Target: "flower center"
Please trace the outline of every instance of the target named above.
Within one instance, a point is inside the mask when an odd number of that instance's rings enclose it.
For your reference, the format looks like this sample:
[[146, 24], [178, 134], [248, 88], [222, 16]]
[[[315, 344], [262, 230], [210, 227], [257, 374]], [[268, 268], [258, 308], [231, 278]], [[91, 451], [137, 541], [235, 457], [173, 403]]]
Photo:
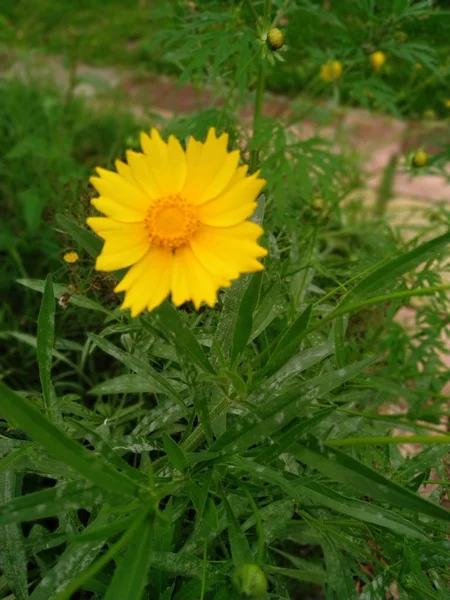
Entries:
[[195, 233], [199, 224], [194, 206], [190, 204], [184, 199], [177, 195], [157, 199], [150, 207], [147, 212], [144, 222], [151, 245], [174, 249], [186, 244], [191, 236]]

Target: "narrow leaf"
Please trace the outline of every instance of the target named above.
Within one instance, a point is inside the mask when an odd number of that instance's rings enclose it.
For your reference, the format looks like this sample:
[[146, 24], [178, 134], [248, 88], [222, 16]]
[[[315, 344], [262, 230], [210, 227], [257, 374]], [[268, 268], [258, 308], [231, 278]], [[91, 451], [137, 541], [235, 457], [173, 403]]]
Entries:
[[41, 414], [34, 406], [0, 382], [0, 402], [3, 414], [7, 419], [16, 424], [22, 429], [33, 439], [41, 444], [48, 452], [73, 469], [100, 486], [121, 493], [127, 493], [135, 495], [138, 491], [138, 486], [128, 478], [100, 460], [91, 452], [70, 438]]
[[233, 364], [237, 357], [241, 355], [249, 340], [253, 326], [253, 314], [259, 299], [262, 277], [262, 271], [261, 271], [252, 275], [252, 276], [241, 300], [236, 319], [231, 352], [231, 363]]
[[84, 249], [92, 258], [96, 258], [100, 253], [102, 246], [102, 240], [96, 236], [90, 231], [62, 214], [56, 214], [56, 221], [63, 231], [70, 235], [80, 247]]
[[49, 417], [53, 417], [53, 409], [56, 399], [51, 379], [52, 359], [52, 354], [54, 345], [55, 305], [52, 277], [50, 273], [46, 278], [45, 286], [38, 319], [37, 342], [37, 356], [44, 403]]
[[422, 513], [434, 518], [450, 521], [450, 513], [441, 507], [426, 500], [420, 496], [382, 476], [379, 472], [361, 463], [352, 457], [318, 440], [309, 433], [306, 441], [295, 444], [290, 450], [299, 460], [330, 478], [350, 486], [363, 496], [371, 496], [375, 499], [392, 504], [411, 511]]

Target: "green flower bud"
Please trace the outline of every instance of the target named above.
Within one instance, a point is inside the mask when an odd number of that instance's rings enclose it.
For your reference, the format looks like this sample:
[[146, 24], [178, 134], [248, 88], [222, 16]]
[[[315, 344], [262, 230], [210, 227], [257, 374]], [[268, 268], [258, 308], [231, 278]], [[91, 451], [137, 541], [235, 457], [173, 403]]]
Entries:
[[421, 167], [425, 166], [428, 162], [428, 154], [424, 151], [418, 151], [413, 155], [412, 162], [415, 167]]
[[267, 42], [272, 50], [279, 50], [284, 46], [285, 42], [285, 38], [283, 32], [277, 28], [273, 28], [268, 31], [267, 37]]
[[237, 567], [233, 575], [233, 584], [236, 590], [243, 596], [247, 598], [251, 598], [257, 600], [266, 598], [268, 583], [266, 578], [263, 572], [259, 566], [255, 564], [243, 564]]

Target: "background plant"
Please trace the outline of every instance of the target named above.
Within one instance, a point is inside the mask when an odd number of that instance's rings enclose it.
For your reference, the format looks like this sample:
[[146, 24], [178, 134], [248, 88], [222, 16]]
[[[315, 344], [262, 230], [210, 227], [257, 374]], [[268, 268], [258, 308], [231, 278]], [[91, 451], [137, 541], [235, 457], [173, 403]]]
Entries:
[[[201, 83], [209, 83], [225, 104], [163, 124], [166, 133], [202, 136], [210, 125], [229, 131], [233, 146], [240, 144], [246, 159], [261, 167], [269, 185], [254, 218], [264, 223], [269, 254], [265, 272], [241, 279], [222, 295], [217, 308], [196, 313], [189, 304], [178, 311], [166, 303], [155, 312], [132, 320], [111, 295], [114, 282], [97, 278], [91, 269], [100, 243], [82, 224], [88, 210], [87, 174], [95, 163], [106, 164], [121, 154], [138, 126], [128, 118], [90, 113], [81, 102], [7, 83], [2, 88], [11, 116], [2, 126], [11, 153], [3, 159], [8, 215], [17, 232], [27, 231], [27, 246], [5, 227], [10, 272], [22, 261], [21, 286], [4, 279], [23, 304], [29, 329], [19, 331], [20, 310], [10, 302], [5, 309], [5, 384], [0, 384], [0, 404], [4, 428], [0, 441], [1, 537], [6, 541], [0, 553], [2, 595], [20, 598], [101, 598], [222, 599], [241, 595], [232, 586], [233, 574], [250, 562], [266, 573], [270, 598], [385, 598], [395, 583], [400, 598], [448, 598], [448, 437], [438, 429], [448, 410], [448, 397], [441, 392], [449, 374], [442, 357], [448, 322], [448, 210], [439, 208], [413, 239], [404, 240], [380, 214], [371, 218], [354, 199], [363, 186], [358, 157], [333, 150], [334, 140], [300, 135], [305, 117], [319, 113], [330, 120], [341, 99], [352, 101], [366, 84], [377, 91], [380, 107], [403, 112], [402, 97], [366, 64], [365, 41], [387, 50], [400, 25], [418, 29], [435, 16], [426, 2], [352, 2], [353, 17], [346, 22], [339, 7], [310, 2], [197, 3], [193, 9], [174, 1], [155, 13], [163, 30], [147, 48], [159, 47], [164, 63]], [[258, 109], [265, 79], [270, 85], [290, 69], [262, 58], [260, 40], [266, 28], [289, 17], [287, 44], [295, 50], [297, 32], [301, 29], [316, 81], [305, 87], [298, 112], [283, 121], [262, 116]], [[351, 59], [350, 73], [328, 87], [316, 79], [325, 58]], [[83, 259], [70, 268], [57, 261], [62, 249], [75, 248]], [[398, 445], [407, 439], [422, 444], [422, 452], [407, 460]], [[19, 201], [30, 188], [39, 199], [49, 197], [39, 221], [39, 205]], [[248, 124], [239, 117], [238, 108], [256, 97], [256, 110]], [[413, 308], [413, 328], [395, 318], [404, 304]], [[25, 365], [13, 341], [36, 347]], [[428, 499], [416, 492], [431, 479], [439, 481]], [[31, 40], [48, 26], [44, 18], [28, 29]], [[404, 411], [387, 415], [383, 407], [402, 399]], [[317, 23], [330, 25], [327, 54]], [[42, 294], [36, 330], [32, 325], [37, 292]], [[332, 104], [319, 109], [320, 88]], [[375, 27], [367, 33], [364, 18], [372, 13]], [[430, 43], [423, 55], [437, 61]], [[13, 168], [19, 158], [29, 171]], [[26, 4], [10, 6], [12, 12], [23, 10]], [[60, 10], [42, 3], [43, 12]], [[142, 8], [127, 16], [133, 23]]]

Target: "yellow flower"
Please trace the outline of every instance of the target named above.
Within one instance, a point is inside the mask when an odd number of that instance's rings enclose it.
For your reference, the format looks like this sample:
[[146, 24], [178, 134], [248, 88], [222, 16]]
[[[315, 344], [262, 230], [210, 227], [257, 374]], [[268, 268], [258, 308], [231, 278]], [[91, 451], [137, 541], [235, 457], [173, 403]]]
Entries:
[[266, 181], [258, 178], [259, 172], [247, 176], [247, 166], [239, 166], [240, 151], [227, 152], [228, 134], [216, 136], [215, 128], [211, 128], [204, 143], [189, 137], [186, 151], [172, 134], [165, 143], [156, 129], [152, 129], [151, 135], [141, 134], [142, 152], [127, 151], [127, 163], [116, 161], [117, 173], [97, 168], [98, 177], [92, 177], [91, 182], [101, 195], [91, 203], [107, 217], [90, 217], [87, 224], [106, 241], [96, 263], [96, 270], [109, 271], [131, 267], [116, 288], [115, 292], [125, 291], [125, 298], [122, 308], [130, 308], [133, 316], [155, 308], [171, 293], [173, 303], [178, 306], [189, 300], [193, 301], [197, 310], [203, 301], [211, 307], [215, 304], [219, 288], [228, 286], [242, 273], [262, 270], [263, 266], [257, 259], [266, 255], [267, 251], [256, 243], [263, 231], [259, 225], [248, 220], [256, 206], [256, 199]]
[[76, 263], [79, 259], [77, 252], [73, 251], [72, 251], [65, 253], [63, 256], [63, 260], [68, 263], [71, 264]]
[[446, 108], [450, 109], [450, 99], [448, 99], [444, 101], [444, 104]]
[[341, 76], [343, 68], [342, 63], [337, 60], [329, 61], [321, 66], [320, 75], [323, 80], [327, 82], [331, 82], [337, 79]]
[[370, 61], [373, 68], [377, 71], [381, 70], [382, 66], [383, 66], [387, 59], [386, 55], [381, 51], [376, 51], [370, 54]]
[[276, 50], [280, 49], [284, 46], [285, 40], [283, 32], [277, 28], [273, 28], [268, 31], [267, 37], [267, 41], [269, 45], [272, 50]]

